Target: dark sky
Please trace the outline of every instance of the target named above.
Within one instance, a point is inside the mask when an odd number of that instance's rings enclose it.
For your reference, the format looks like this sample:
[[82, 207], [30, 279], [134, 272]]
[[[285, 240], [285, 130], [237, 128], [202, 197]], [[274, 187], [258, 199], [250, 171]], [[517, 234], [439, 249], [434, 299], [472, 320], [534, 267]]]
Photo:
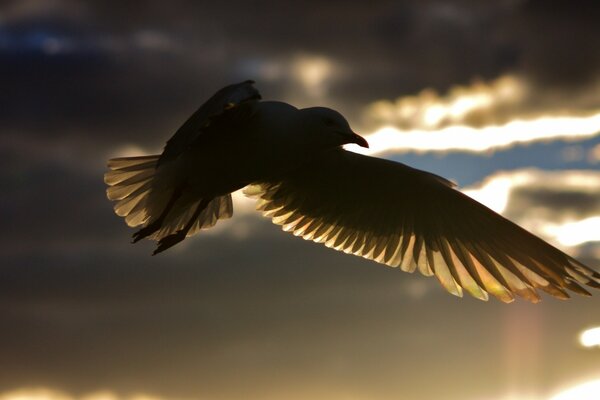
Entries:
[[[566, 387], [600, 376], [600, 353], [577, 346], [579, 331], [600, 324], [600, 295], [563, 302], [545, 297], [541, 304], [485, 302], [450, 296], [432, 279], [404, 273], [327, 249], [285, 234], [239, 202], [235, 218], [156, 257], [150, 256], [154, 243], [129, 244], [132, 232], [113, 212], [102, 179], [108, 157], [159, 150], [176, 129], [207, 97], [226, 84], [253, 78], [264, 97], [304, 105], [323, 105], [337, 108], [367, 136], [379, 127], [367, 115], [374, 103], [404, 98], [430, 108], [427, 95], [444, 102], [489, 88], [507, 76], [527, 88], [527, 96], [505, 104], [496, 99], [483, 116], [473, 112], [458, 122], [480, 130], [492, 122], [532, 118], [539, 122], [558, 115], [597, 124], [583, 137], [578, 124], [554, 137], [511, 141], [508, 146], [481, 150], [400, 150], [390, 147], [384, 155], [456, 180], [474, 191], [505, 176], [509, 184], [505, 214], [595, 267], [600, 267], [599, 235], [585, 231], [600, 217], [600, 23], [600, 4], [596, 1], [467, 1], [271, 2], [0, 0], [0, 227], [0, 400], [16, 400], [11, 391], [45, 387], [76, 400], [102, 390], [124, 399], [141, 393], [161, 399], [422, 399], [545, 400]], [[587, 220], [570, 234], [565, 225]], [[397, 128], [416, 129], [415, 123], [403, 121]], [[577, 243], [575, 232], [586, 237]]]

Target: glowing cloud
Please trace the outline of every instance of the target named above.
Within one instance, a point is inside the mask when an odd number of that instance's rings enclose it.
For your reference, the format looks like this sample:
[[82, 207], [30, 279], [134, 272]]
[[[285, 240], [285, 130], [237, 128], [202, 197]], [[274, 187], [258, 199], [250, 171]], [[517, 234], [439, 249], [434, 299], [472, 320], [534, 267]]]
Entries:
[[600, 347], [600, 327], [596, 327], [594, 328], [588, 329], [582, 332], [579, 337], [580, 344], [585, 347]]
[[248, 75], [257, 77], [258, 80], [277, 81], [284, 89], [284, 100], [300, 107], [308, 107], [317, 105], [327, 96], [329, 85], [334, 81], [344, 76], [345, 72], [343, 67], [333, 59], [322, 55], [314, 54], [299, 53], [286, 57], [271, 59], [257, 59], [245, 63], [241, 66], [242, 72]]
[[594, 380], [564, 391], [550, 398], [550, 400], [596, 400], [599, 398], [600, 390], [600, 380]]
[[[372, 133], [364, 135], [371, 145], [370, 150], [351, 145], [348, 149], [367, 154], [375, 154], [389, 152], [463, 151], [482, 152], [509, 148], [522, 143], [550, 140], [580, 140], [600, 134], [600, 98], [589, 96], [584, 100], [565, 95], [561, 100], [547, 100], [553, 97], [535, 92], [523, 78], [507, 75], [487, 83], [479, 81], [467, 86], [456, 86], [443, 96], [429, 88], [413, 96], [405, 96], [393, 101], [381, 100], [369, 105], [364, 112], [364, 120]], [[589, 154], [589, 160], [599, 159], [600, 149]]]
[[580, 140], [592, 137], [600, 134], [600, 111], [588, 116], [551, 116], [530, 120], [516, 120], [500, 126], [489, 126], [478, 128], [467, 126], [451, 126], [437, 130], [404, 130], [389, 126], [380, 129], [371, 134], [365, 136], [370, 145], [369, 149], [362, 148], [355, 145], [348, 145], [348, 149], [363, 154], [379, 154], [389, 152], [418, 152], [437, 151], [441, 152], [454, 151], [484, 152], [509, 148], [515, 145], [531, 142], [561, 139]]
[[558, 242], [566, 246], [576, 246], [587, 242], [600, 241], [600, 216], [596, 216], [572, 222], [565, 223], [561, 225], [548, 224], [545, 230], [548, 234], [554, 236]]
[[320, 97], [324, 95], [326, 90], [326, 82], [331, 75], [334, 69], [333, 63], [328, 59], [324, 57], [314, 56], [298, 56], [292, 63], [291, 67], [294, 78], [301, 83], [305, 91], [311, 96], [316, 97]]
[[122, 397], [107, 391], [96, 392], [84, 395], [80, 397], [74, 397], [58, 391], [46, 388], [36, 388], [32, 389], [26, 388], [4, 393], [0, 393], [0, 400], [160, 400], [160, 399], [142, 394], [135, 394], [130, 396]]
[[1, 394], [0, 395], [0, 400], [73, 400], [73, 398], [63, 393], [56, 391], [48, 389], [42, 388], [36, 389], [21, 389]]
[[[484, 179], [482, 183], [464, 189], [463, 192], [497, 212], [504, 214], [527, 229], [546, 239], [567, 247], [580, 245], [589, 242], [600, 241], [600, 204], [595, 200], [600, 190], [600, 171], [542, 171], [534, 169], [524, 169], [508, 172], [500, 172]], [[557, 204], [558, 199], [567, 194], [571, 197], [566, 204]]]
[[[461, 190], [466, 194], [497, 212], [501, 213], [505, 212], [509, 198], [513, 192], [523, 188], [531, 190], [543, 190], [547, 193], [554, 193], [574, 192], [594, 196], [600, 193], [600, 172], [596, 171], [582, 170], [545, 171], [537, 169], [530, 168], [510, 171], [501, 171], [487, 177], [479, 183]], [[600, 214], [600, 206], [596, 211]], [[571, 214], [569, 218], [575, 218]]]
[[469, 86], [455, 86], [443, 97], [433, 90], [427, 88], [414, 96], [399, 97], [395, 102], [384, 100], [375, 102], [367, 108], [366, 117], [374, 124], [392, 125], [401, 129], [436, 129], [449, 125], [464, 124], [467, 120], [474, 124], [488, 122], [496, 122], [497, 117], [501, 114], [524, 100], [528, 92], [528, 87], [522, 79], [510, 75], [501, 77], [489, 83], [478, 81]]
[[511, 191], [516, 186], [522, 184], [528, 180], [528, 176], [525, 172], [524, 174], [498, 174], [485, 179], [483, 184], [476, 188], [467, 189], [463, 190], [464, 193], [495, 211], [501, 214], [506, 209]]

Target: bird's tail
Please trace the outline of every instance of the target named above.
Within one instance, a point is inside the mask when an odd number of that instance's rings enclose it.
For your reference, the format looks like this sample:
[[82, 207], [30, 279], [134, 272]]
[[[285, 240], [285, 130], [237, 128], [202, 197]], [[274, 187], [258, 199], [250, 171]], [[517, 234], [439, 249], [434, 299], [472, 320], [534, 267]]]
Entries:
[[212, 199], [203, 199], [186, 193], [174, 185], [172, 180], [167, 178], [157, 171], [158, 154], [149, 156], [115, 158], [108, 161], [109, 170], [104, 176], [104, 181], [108, 185], [107, 196], [110, 200], [115, 201], [114, 209], [117, 215], [124, 217], [127, 224], [132, 227], [143, 225], [143, 229], [134, 236], [135, 241], [145, 237], [155, 240], [160, 240], [184, 230], [184, 237], [193, 235], [201, 229], [209, 228], [216, 224], [217, 220], [232, 217], [233, 209], [231, 195], [220, 196]]

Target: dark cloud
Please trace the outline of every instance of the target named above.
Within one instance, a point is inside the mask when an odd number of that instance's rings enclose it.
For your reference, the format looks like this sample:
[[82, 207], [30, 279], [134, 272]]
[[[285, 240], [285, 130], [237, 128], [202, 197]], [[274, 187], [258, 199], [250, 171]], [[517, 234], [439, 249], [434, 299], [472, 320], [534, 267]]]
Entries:
[[[574, 300], [578, 313], [552, 299], [536, 307], [518, 303], [509, 308], [496, 302], [484, 303], [471, 299], [456, 299], [445, 293], [434, 282], [331, 251], [281, 233], [274, 226], [257, 224], [248, 238], [241, 242], [224, 235], [201, 237], [188, 243], [188, 248], [160, 257], [149, 257], [149, 249], [112, 249], [101, 247], [57, 255], [42, 250], [16, 258], [6, 257], [0, 280], [0, 317], [3, 322], [0, 388], [26, 387], [33, 383], [77, 393], [107, 388], [118, 393], [144, 392], [170, 398], [276, 398], [288, 393], [297, 398], [316, 397], [343, 398], [343, 394], [360, 394], [385, 399], [397, 398], [399, 394], [417, 398], [479, 398], [486, 392], [500, 393], [507, 384], [503, 369], [511, 367], [504, 351], [511, 346], [526, 346], [530, 340], [539, 340], [545, 358], [556, 358], [569, 348], [572, 332], [553, 329], [554, 325], [581, 326], [598, 308], [595, 299]], [[529, 365], [520, 370], [531, 380], [519, 382], [524, 389], [553, 384], [546, 377], [560, 372], [563, 366], [553, 362], [542, 369]], [[411, 283], [422, 281], [435, 285], [423, 299], [408, 294]], [[540, 313], [546, 317], [524, 336], [519, 314], [535, 319]], [[538, 357], [531, 349], [522, 348], [521, 360]], [[507, 343], [506, 334], [518, 338], [517, 343]], [[461, 361], [461, 368], [447, 368]], [[439, 385], [426, 384], [434, 379]]]
[[[491, 79], [507, 72], [524, 73], [546, 86], [588, 82], [596, 77], [598, 67], [596, 7], [566, 2], [514, 2], [483, 3], [467, 1], [442, 2], [310, 3], [287, 4], [274, 2], [202, 3], [183, 1], [166, 3], [151, 1], [140, 7], [127, 1], [116, 4], [94, 1], [75, 4], [67, 1], [57, 2], [54, 8], [33, 1], [17, 14], [18, 2], [10, 2], [4, 6], [7, 16], [0, 25], [0, 74], [5, 94], [0, 101], [0, 119], [4, 130], [34, 132], [41, 135], [70, 136], [89, 136], [93, 142], [142, 140], [157, 145], [163, 142], [193, 110], [217, 88], [229, 82], [252, 77], [244, 66], [252, 59], [259, 63], [293, 57], [299, 52], [324, 56], [347, 68], [344, 78], [335, 80], [329, 89], [328, 100], [352, 116], [371, 100], [393, 98], [429, 87], [445, 91], [450, 85], [468, 83], [475, 77]], [[258, 84], [268, 98], [282, 98], [285, 94], [285, 82], [263, 78]]]
[[[501, 393], [510, 384], [505, 371], [512, 368], [509, 349], [520, 349], [520, 388], [526, 391], [555, 384], [549, 377], [562, 373], [562, 363], [543, 364], [543, 358], [560, 359], [570, 352], [574, 330], [588, 323], [597, 310], [598, 297], [563, 303], [548, 299], [540, 305], [487, 303], [448, 296], [433, 278], [410, 275], [295, 238], [256, 216], [237, 215], [228, 228], [217, 233], [204, 233], [157, 257], [151, 257], [152, 243], [128, 244], [130, 233], [104, 198], [102, 182], [92, 170], [74, 168], [47, 159], [34, 164], [22, 163], [16, 156], [4, 160], [2, 181], [6, 196], [1, 206], [6, 229], [2, 233], [3, 266], [0, 270], [0, 319], [4, 327], [0, 339], [0, 391], [19, 387], [46, 386], [77, 394], [106, 388], [118, 393], [142, 392], [172, 398], [260, 399], [293, 393], [297, 398], [343, 398], [344, 393], [391, 400], [403, 394], [412, 398], [480, 398], [486, 393]], [[556, 200], [552, 207], [575, 200], [578, 205], [590, 203], [588, 197]], [[526, 209], [550, 196], [541, 193], [536, 201], [533, 194], [527, 197]], [[234, 235], [234, 224], [250, 225], [244, 236]], [[588, 367], [583, 358], [571, 371], [585, 371]], [[526, 335], [523, 320], [529, 321]], [[460, 362], [461, 368], [447, 368]]]
[[504, 173], [506, 177], [521, 175], [521, 177], [514, 179], [505, 212], [508, 217], [517, 221], [526, 219], [531, 216], [545, 218], [549, 221], [558, 221], [580, 220], [592, 217], [600, 214], [600, 200], [598, 196], [600, 189], [600, 176], [594, 171], [552, 171], [526, 170], [509, 173]]
[[523, 58], [520, 65], [527, 74], [542, 87], [550, 85], [580, 87], [598, 78], [598, 72], [600, 68], [600, 56], [597, 50], [600, 34], [600, 28], [596, 22], [600, 17], [600, 5], [592, 0], [587, 0], [575, 3], [565, 0], [547, 1], [531, 0], [524, 3], [520, 16], [518, 33], [521, 40]]
[[[260, 67], [275, 61], [288, 68], [299, 55], [327, 57], [339, 69], [322, 101], [338, 104], [350, 116], [374, 99], [393, 98], [428, 87], [443, 88], [469, 82], [473, 77], [494, 78], [506, 72], [525, 72], [549, 87], [565, 85], [578, 90], [569, 77], [545, 71], [541, 60], [552, 60], [552, 49], [534, 29], [525, 29], [530, 21], [550, 30], [557, 15], [520, 1], [390, 2], [146, 2], [4, 1], [0, 7], [0, 182], [3, 194], [0, 200], [2, 266], [0, 270], [0, 390], [44, 385], [76, 394], [106, 388], [120, 393], [141, 392], [169, 397], [229, 399], [300, 398], [482, 398], [515, 386], [506, 371], [523, 372], [515, 384], [525, 391], [552, 386], [565, 369], [564, 360], [575, 360], [568, 371], [580, 375], [591, 368], [589, 357], [572, 354], [572, 335], [595, 318], [599, 297], [564, 303], [549, 300], [538, 306], [516, 304], [511, 306], [450, 297], [434, 280], [409, 275], [335, 252], [284, 234], [267, 222], [239, 214], [224, 231], [202, 234], [158, 257], [151, 257], [152, 243], [129, 244], [131, 230], [113, 213], [101, 178], [107, 156], [128, 143], [158, 149], [184, 119], [221, 85], [255, 77], [266, 99], [289, 97], [290, 72], [271, 80]], [[580, 52], [568, 71], [589, 82], [593, 77], [595, 40], [571, 42]], [[563, 199], [548, 193], [522, 193], [522, 205], [553, 198], [552, 208], [571, 202], [593, 208], [591, 199], [576, 192]], [[581, 32], [595, 32], [591, 18], [574, 16], [583, 26]], [[523, 367], [505, 354], [519, 349], [521, 358], [532, 361]], [[534, 321], [536, 328], [523, 334], [523, 321]], [[243, 225], [249, 228], [244, 236], [232, 228]], [[441, 170], [453, 170], [438, 159]]]
[[542, 206], [557, 212], [579, 217], [580, 219], [591, 217], [600, 214], [600, 200], [598, 199], [597, 192], [584, 193], [580, 191], [558, 187], [552, 189], [546, 188], [525, 187], [518, 189], [518, 192], [512, 194], [510, 206], [510, 213], [515, 214], [517, 209], [523, 210], [527, 210], [529, 206]]

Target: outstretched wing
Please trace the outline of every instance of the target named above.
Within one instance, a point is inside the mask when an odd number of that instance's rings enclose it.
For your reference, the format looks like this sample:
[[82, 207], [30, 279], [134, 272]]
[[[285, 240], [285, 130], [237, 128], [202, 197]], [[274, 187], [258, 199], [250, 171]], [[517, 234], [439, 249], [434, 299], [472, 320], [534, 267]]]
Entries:
[[435, 175], [387, 160], [374, 158], [336, 149], [312, 160], [301, 169], [281, 182], [267, 182], [247, 187], [246, 194], [259, 197], [257, 208], [285, 230], [335, 249], [367, 258], [409, 272], [417, 270], [427, 276], [434, 275], [449, 292], [461, 297], [463, 289], [475, 297], [486, 300], [489, 293], [505, 302], [511, 302], [515, 294], [533, 302], [540, 300], [536, 287], [558, 298], [569, 298], [566, 289], [585, 295], [590, 295], [581, 285], [600, 288], [600, 275], [554, 247], [453, 188], [449, 182]]
[[162, 154], [158, 162], [158, 166], [167, 161], [172, 160], [178, 156], [194, 143], [195, 141], [208, 126], [213, 119], [244, 102], [254, 100], [259, 100], [261, 96], [257, 89], [253, 87], [254, 81], [248, 80], [241, 83], [229, 85], [218, 91], [195, 112], [187, 120], [168, 141]]

